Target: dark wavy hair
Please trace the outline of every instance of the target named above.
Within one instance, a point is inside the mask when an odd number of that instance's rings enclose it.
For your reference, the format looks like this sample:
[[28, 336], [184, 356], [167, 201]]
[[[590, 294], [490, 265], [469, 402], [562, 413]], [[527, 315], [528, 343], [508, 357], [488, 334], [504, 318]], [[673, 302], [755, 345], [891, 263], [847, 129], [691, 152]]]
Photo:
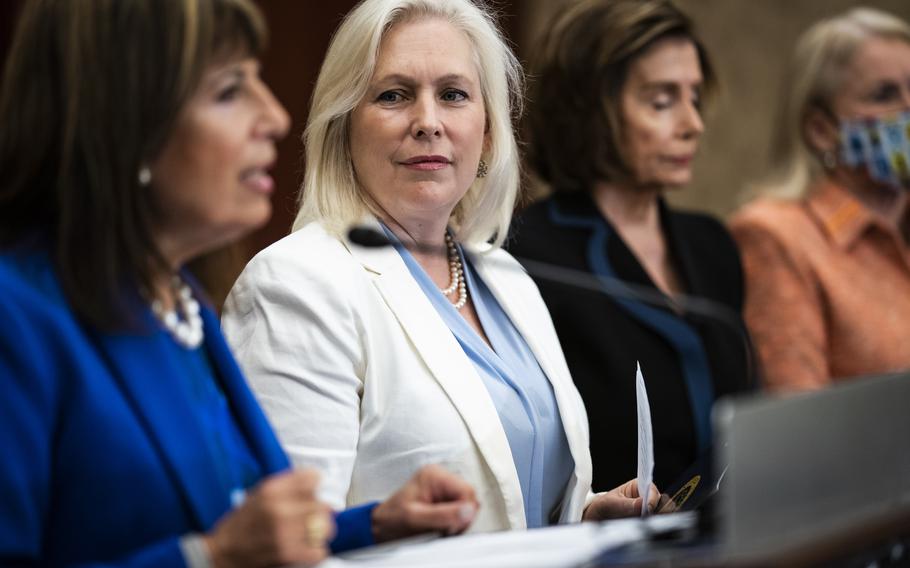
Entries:
[[716, 89], [717, 81], [709, 58], [688, 17], [667, 0], [583, 0], [568, 5], [555, 19], [533, 57], [529, 93], [529, 109], [525, 126], [528, 160], [534, 171], [556, 191], [573, 191], [588, 190], [598, 181], [627, 180], [632, 176], [621, 154], [622, 127], [620, 97], [631, 64], [657, 42], [665, 38], [676, 37], [690, 40], [696, 48], [704, 81], [704, 97], [708, 98]]
[[169, 137], [178, 116], [210, 65], [241, 50], [259, 54], [266, 40], [265, 24], [258, 9], [248, 0], [32, 0], [24, 6], [5, 69], [0, 99], [0, 246], [7, 247], [36, 236], [46, 245], [68, 301], [79, 316], [99, 327], [109, 329], [127, 324], [123, 290], [151, 289], [152, 275], [165, 266], [150, 232], [151, 195], [138, 181], [138, 170], [158, 154]]

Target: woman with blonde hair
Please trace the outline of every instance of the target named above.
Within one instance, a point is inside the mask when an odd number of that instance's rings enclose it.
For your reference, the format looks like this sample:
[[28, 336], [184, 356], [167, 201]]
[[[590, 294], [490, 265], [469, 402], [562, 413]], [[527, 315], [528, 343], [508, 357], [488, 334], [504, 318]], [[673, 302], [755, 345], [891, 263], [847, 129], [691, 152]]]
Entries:
[[[295, 232], [258, 254], [245, 269], [226, 302], [223, 327], [288, 452], [297, 463], [327, 470], [324, 495], [336, 507], [381, 498], [422, 464], [439, 463], [473, 484], [481, 506], [471, 530], [501, 530], [635, 513], [642, 501], [633, 482], [599, 496], [590, 495], [591, 469], [584, 408], [571, 381], [545, 306], [531, 280], [499, 244], [505, 238], [519, 183], [518, 154], [512, 126], [521, 98], [521, 70], [488, 12], [469, 0], [365, 0], [349, 13], [334, 36], [316, 85], [306, 135], [306, 171]], [[391, 245], [370, 248], [347, 232], [360, 226], [373, 243]]]
[[908, 272], [910, 221], [907, 208], [910, 185], [910, 25], [894, 16], [868, 8], [858, 8], [815, 24], [800, 37], [791, 65], [781, 110], [778, 137], [773, 151], [778, 175], [768, 185], [768, 194], [743, 207], [729, 222], [741, 250], [747, 279], [745, 316], [759, 353], [767, 389], [788, 391], [820, 388], [838, 379], [910, 368], [910, 350], [906, 341], [910, 328], [910, 276]]

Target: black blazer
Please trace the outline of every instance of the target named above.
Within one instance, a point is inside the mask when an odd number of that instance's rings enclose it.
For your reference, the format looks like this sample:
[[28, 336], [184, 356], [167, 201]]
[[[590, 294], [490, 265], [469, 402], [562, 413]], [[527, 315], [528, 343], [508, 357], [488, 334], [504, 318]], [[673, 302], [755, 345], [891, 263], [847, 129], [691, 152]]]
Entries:
[[[654, 481], [662, 491], [710, 448], [710, 426], [705, 417], [718, 397], [751, 389], [746, 342], [734, 326], [744, 329], [740, 316], [743, 302], [743, 278], [738, 251], [728, 232], [718, 221], [706, 215], [672, 210], [661, 200], [661, 223], [686, 294], [710, 299], [734, 310], [734, 325], [674, 311], [668, 306], [654, 308], [638, 302], [618, 301], [605, 294], [557, 284], [535, 277], [552, 317], [571, 372], [587, 408], [590, 430], [594, 491], [605, 491], [637, 476], [637, 420], [635, 378], [636, 360], [641, 364], [650, 402], [655, 448]], [[620, 280], [657, 289], [630, 249], [597, 209], [587, 193], [557, 194], [528, 208], [515, 219], [507, 246], [513, 255], [592, 273], [603, 273], [603, 260]], [[686, 350], [654, 328], [642, 312], [687, 331], [690, 343], [702, 348]], [[701, 383], [686, 383], [695, 360], [701, 361]], [[693, 412], [692, 391], [702, 392], [705, 412]], [[702, 415], [701, 426], [696, 425], [695, 414]]]

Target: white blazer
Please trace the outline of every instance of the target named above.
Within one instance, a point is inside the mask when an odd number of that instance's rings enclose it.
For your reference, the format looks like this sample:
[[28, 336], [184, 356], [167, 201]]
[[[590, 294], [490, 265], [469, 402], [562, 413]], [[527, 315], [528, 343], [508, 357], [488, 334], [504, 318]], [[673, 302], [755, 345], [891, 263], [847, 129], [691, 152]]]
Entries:
[[[286, 451], [296, 466], [315, 467], [323, 472], [320, 497], [336, 508], [385, 499], [403, 485], [420, 466], [436, 463], [461, 476], [474, 487], [481, 505], [472, 532], [526, 528], [522, 492], [507, 438], [489, 393], [475, 368], [393, 248], [363, 248], [330, 234], [315, 222], [267, 247], [248, 264], [230, 293], [225, 306], [222, 326], [237, 358]], [[530, 277], [508, 253], [498, 250], [485, 254], [469, 253], [477, 271], [523, 336], [552, 384], [575, 467], [559, 510], [552, 517], [562, 523], [579, 521], [590, 498], [591, 466], [587, 420], [583, 403], [572, 381], [546, 307]]]

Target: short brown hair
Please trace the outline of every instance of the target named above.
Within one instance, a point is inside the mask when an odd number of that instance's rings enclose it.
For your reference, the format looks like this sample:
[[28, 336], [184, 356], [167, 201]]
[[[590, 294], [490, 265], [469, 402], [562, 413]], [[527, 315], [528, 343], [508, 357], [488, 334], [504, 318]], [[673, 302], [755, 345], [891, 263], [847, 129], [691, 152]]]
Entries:
[[165, 265], [151, 237], [151, 194], [137, 179], [139, 169], [154, 159], [169, 137], [181, 109], [198, 86], [204, 71], [216, 60], [244, 49], [258, 54], [265, 40], [265, 27], [260, 14], [250, 0], [32, 0], [23, 7], [0, 92], [0, 242], [5, 248], [25, 239], [38, 238], [49, 252], [67, 298], [77, 314], [101, 328], [114, 328], [128, 323], [123, 290], [151, 287], [152, 274]]
[[556, 191], [589, 190], [596, 181], [624, 180], [632, 176], [619, 151], [622, 138], [620, 104], [620, 95], [632, 62], [660, 40], [670, 37], [684, 38], [692, 42], [697, 51], [704, 81], [705, 96], [716, 88], [716, 79], [705, 49], [695, 34], [691, 20], [668, 0], [583, 0], [569, 4], [558, 16], [541, 43], [530, 72], [529, 109], [526, 125], [529, 164]]

